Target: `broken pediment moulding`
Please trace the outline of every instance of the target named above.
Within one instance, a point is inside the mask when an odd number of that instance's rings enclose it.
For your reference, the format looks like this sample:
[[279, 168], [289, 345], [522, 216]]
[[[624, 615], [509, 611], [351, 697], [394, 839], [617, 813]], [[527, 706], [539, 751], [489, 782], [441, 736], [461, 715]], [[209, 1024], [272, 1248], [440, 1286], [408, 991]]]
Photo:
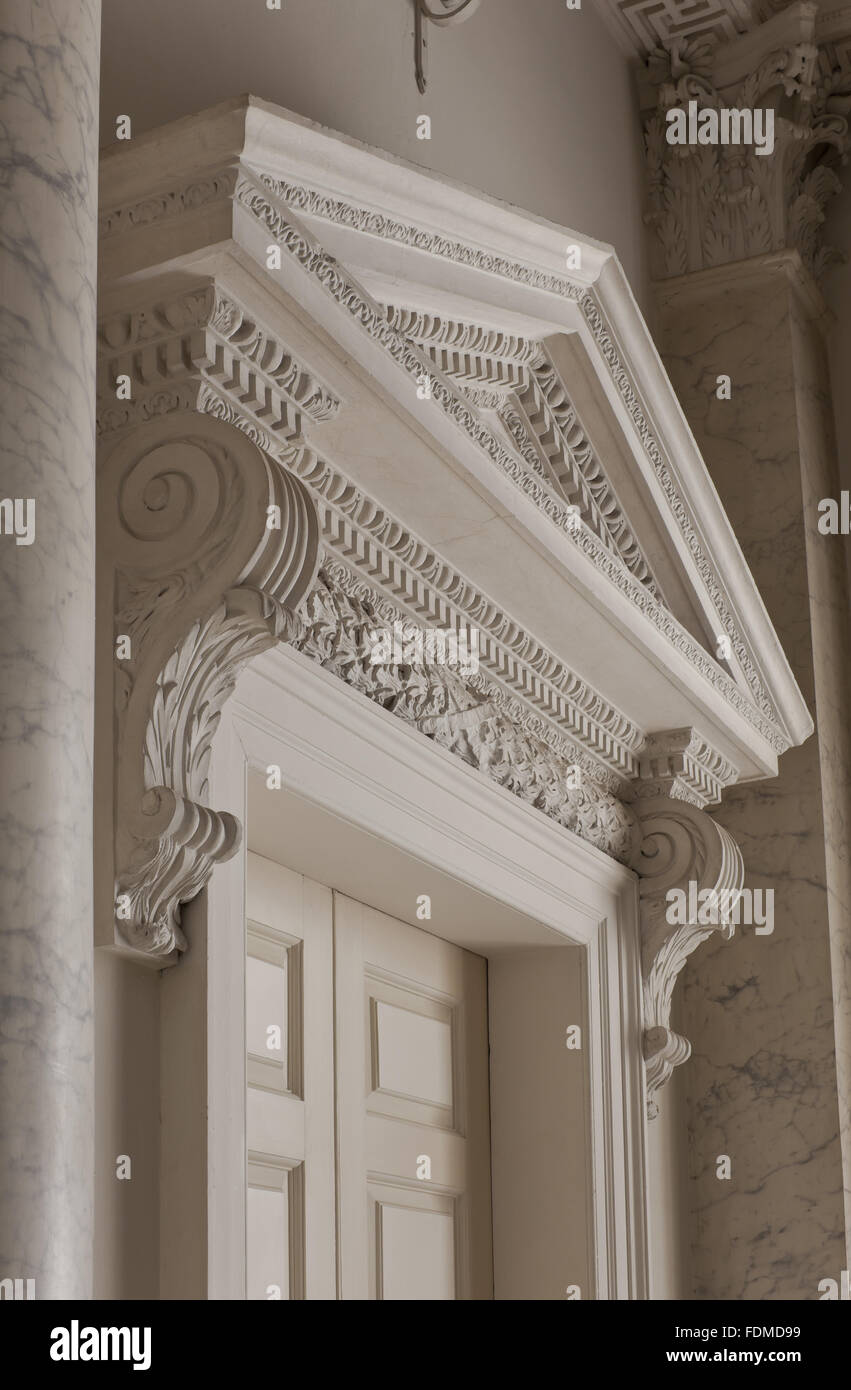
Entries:
[[[549, 486], [578, 511], [597, 536], [656, 597], [663, 600], [662, 593], [601, 464], [585, 434], [567, 390], [541, 342], [505, 335], [476, 325], [384, 305], [389, 324], [430, 355], [440, 372], [458, 382], [464, 397], [480, 409], [495, 409], [519, 454]], [[480, 384], [491, 386], [498, 380], [502, 391], [482, 391]]]
[[556, 467], [560, 480], [568, 473], [568, 487], [578, 485], [578, 478], [570, 475], [576, 470], [591, 497], [602, 524], [601, 539], [610, 539], [611, 545], [634, 576], [661, 602], [665, 603], [664, 594], [616, 496], [600, 460], [583, 429], [566, 388], [547, 353], [543, 352], [540, 360], [534, 364], [520, 402], [529, 421], [538, 425], [535, 434], [548, 440], [555, 434], [554, 448], [547, 448], [551, 464]]
[[664, 600], [659, 586], [584, 430], [565, 386], [542, 343], [486, 329], [476, 325], [385, 304], [387, 321], [409, 341], [428, 353], [438, 370], [458, 383], [466, 400], [479, 408], [497, 412], [517, 451], [539, 476], [570, 505], [578, 507], [581, 518], [655, 596]]

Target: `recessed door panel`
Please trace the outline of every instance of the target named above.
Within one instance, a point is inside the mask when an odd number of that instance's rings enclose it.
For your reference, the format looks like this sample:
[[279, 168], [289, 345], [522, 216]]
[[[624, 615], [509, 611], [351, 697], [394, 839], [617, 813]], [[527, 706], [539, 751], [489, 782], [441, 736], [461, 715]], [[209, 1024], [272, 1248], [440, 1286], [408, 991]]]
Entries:
[[457, 1241], [454, 1199], [430, 1194], [412, 1194], [387, 1187], [384, 1197], [373, 1196], [374, 1228], [376, 1243], [376, 1280], [375, 1297], [384, 1301], [425, 1301], [454, 1300], [456, 1296]]

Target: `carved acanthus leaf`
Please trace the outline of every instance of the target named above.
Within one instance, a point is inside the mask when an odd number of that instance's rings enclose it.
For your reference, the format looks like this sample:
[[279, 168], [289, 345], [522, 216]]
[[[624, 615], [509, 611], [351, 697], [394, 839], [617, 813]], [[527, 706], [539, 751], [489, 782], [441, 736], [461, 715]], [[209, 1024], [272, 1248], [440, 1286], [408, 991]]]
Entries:
[[[819, 241], [825, 205], [840, 187], [833, 165], [846, 158], [849, 147], [849, 126], [836, 95], [839, 89], [851, 90], [851, 70], [819, 79], [819, 50], [814, 44], [799, 42], [767, 54], [737, 86], [717, 90], [708, 77], [714, 66], [704, 52], [674, 41], [667, 56], [657, 51], [650, 69], [657, 86], [658, 106], [644, 124], [649, 180], [648, 221], [654, 228], [657, 251], [655, 273], [660, 278], [677, 276], [780, 250], [795, 248], [815, 279], [837, 255]], [[686, 109], [691, 99], [701, 108], [731, 108], [746, 112], [769, 106], [774, 120], [774, 144], [770, 152], [753, 144], [668, 144], [666, 114], [672, 108]]]
[[117, 894], [125, 899], [127, 916], [118, 916], [125, 936], [134, 947], [153, 954], [168, 954], [187, 945], [180, 924], [180, 907], [204, 887], [215, 864], [229, 859], [239, 847], [242, 830], [234, 816], [208, 809], [208, 772], [212, 743], [224, 704], [234, 689], [239, 673], [251, 659], [278, 641], [288, 641], [298, 629], [297, 618], [265, 595], [246, 588], [233, 590], [207, 619], [197, 621], [158, 676], [144, 746], [144, 793], [132, 830], [135, 842], [128, 864], [117, 880]]

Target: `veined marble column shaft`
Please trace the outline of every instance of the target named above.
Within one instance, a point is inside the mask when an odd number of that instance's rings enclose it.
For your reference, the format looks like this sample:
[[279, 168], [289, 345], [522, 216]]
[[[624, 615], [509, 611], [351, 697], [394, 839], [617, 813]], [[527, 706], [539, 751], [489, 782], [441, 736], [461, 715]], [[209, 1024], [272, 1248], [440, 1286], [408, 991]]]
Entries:
[[[783, 756], [778, 780], [730, 788], [713, 816], [728, 828], [743, 851], [748, 887], [774, 890], [774, 933], [760, 936], [744, 925], [721, 950], [710, 941], [684, 972], [681, 1025], [695, 1047], [684, 1083], [688, 1092], [693, 1296], [701, 1299], [818, 1299], [818, 1283], [847, 1269], [846, 1226], [851, 1227], [847, 1168], [851, 1162], [851, 883], [847, 844], [851, 755], [848, 668], [848, 613], [840, 538], [818, 534], [818, 500], [838, 495], [828, 370], [818, 320], [824, 306], [795, 253], [781, 252], [660, 283], [660, 343], [666, 364], [814, 720], [816, 735]], [[715, 1162], [721, 1153], [731, 1156], [732, 1179], [718, 1181]], [[719, 375], [731, 377], [731, 399], [719, 399], [716, 387]]]
[[3, 810], [0, 861], [0, 1278], [35, 1279], [35, 1298], [91, 1297], [92, 1267], [93, 1100], [92, 769], [94, 605], [94, 380], [100, 0], [0, 0], [0, 142], [4, 185], [0, 213], [0, 467], [0, 806]]

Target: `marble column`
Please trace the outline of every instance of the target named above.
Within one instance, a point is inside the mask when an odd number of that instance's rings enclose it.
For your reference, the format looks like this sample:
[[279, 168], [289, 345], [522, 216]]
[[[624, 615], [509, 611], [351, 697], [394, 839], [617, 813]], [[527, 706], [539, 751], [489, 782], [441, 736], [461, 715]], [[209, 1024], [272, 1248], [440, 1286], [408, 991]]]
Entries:
[[0, 0], [0, 141], [4, 187], [0, 218], [0, 489], [0, 798], [3, 840], [0, 855], [0, 1278], [35, 1279], [35, 1298], [91, 1297], [93, 1148], [92, 867], [92, 752], [94, 605], [94, 369], [100, 0]]
[[[707, 944], [685, 967], [679, 1020], [695, 1051], [683, 1077], [688, 1093], [693, 1297], [704, 1299], [816, 1299], [820, 1282], [848, 1267], [845, 1234], [851, 1223], [843, 1209], [843, 1146], [848, 1179], [851, 1083], [851, 890], [847, 827], [851, 818], [847, 601], [840, 539], [818, 533], [818, 500], [838, 495], [828, 370], [821, 333], [824, 306], [796, 251], [782, 251], [667, 280], [658, 286], [660, 343], [670, 374], [816, 724], [816, 734], [781, 758], [779, 779], [728, 789], [715, 815], [742, 848], [749, 887], [774, 890], [774, 933], [766, 936], [740, 926], [732, 942]], [[715, 1161], [723, 1153], [732, 1159], [732, 1180], [719, 1181]], [[721, 375], [730, 377], [730, 400], [717, 388]]]

